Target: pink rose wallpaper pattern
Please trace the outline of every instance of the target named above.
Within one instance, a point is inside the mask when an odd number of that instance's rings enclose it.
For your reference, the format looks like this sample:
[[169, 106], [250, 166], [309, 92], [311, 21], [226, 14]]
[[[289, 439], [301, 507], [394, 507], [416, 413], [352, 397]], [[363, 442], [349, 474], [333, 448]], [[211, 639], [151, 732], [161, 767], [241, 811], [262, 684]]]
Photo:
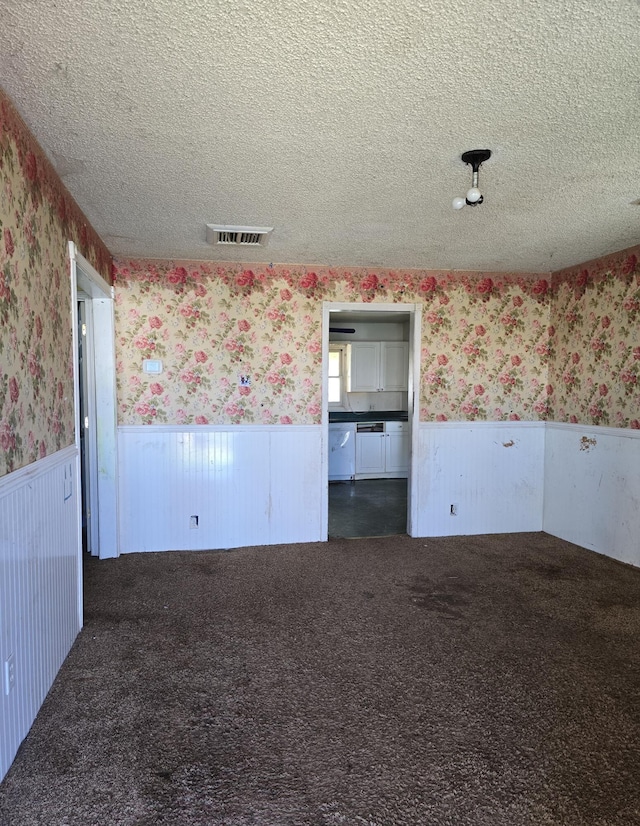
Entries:
[[[420, 302], [424, 304], [421, 375], [420, 412], [422, 421], [544, 419], [549, 411], [548, 365], [555, 349], [549, 323], [551, 290], [549, 279], [536, 276], [415, 271], [358, 270], [262, 265], [248, 269], [241, 265], [194, 262], [115, 261], [119, 418], [121, 424], [238, 424], [315, 424], [321, 422], [321, 354], [322, 301], [387, 302]], [[151, 379], [141, 372], [143, 358], [162, 358], [165, 369], [161, 376]], [[240, 376], [249, 376], [250, 385], [241, 384]]]
[[556, 273], [553, 278], [554, 296], [551, 319], [555, 330], [556, 352], [551, 365], [549, 380], [553, 388], [553, 418], [557, 421], [640, 429], [640, 246], [626, 251]]
[[[321, 334], [322, 302], [420, 302], [423, 306], [420, 421], [552, 420], [640, 428], [640, 247], [552, 275], [499, 274], [330, 268], [185, 262], [116, 262], [119, 398], [121, 424], [319, 423], [321, 416]], [[142, 358], [162, 357], [166, 371], [155, 381], [141, 373]], [[250, 385], [241, 384], [240, 376], [249, 376]]]
[[87, 222], [6, 96], [0, 90], [0, 476], [72, 444], [74, 440], [71, 309], [67, 241], [74, 240], [87, 258], [110, 280], [110, 258], [107, 250]]

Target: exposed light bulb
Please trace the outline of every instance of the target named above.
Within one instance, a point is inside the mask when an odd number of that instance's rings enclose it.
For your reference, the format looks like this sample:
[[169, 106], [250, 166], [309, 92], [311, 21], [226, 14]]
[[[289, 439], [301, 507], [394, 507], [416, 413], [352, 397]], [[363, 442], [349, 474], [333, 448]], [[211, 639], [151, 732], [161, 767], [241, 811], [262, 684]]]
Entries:
[[468, 190], [466, 196], [466, 200], [471, 203], [475, 203], [479, 201], [482, 196], [480, 191], [477, 187], [473, 187]]
[[453, 199], [452, 205], [454, 210], [458, 210], [464, 207], [466, 202], [464, 198], [459, 196]]

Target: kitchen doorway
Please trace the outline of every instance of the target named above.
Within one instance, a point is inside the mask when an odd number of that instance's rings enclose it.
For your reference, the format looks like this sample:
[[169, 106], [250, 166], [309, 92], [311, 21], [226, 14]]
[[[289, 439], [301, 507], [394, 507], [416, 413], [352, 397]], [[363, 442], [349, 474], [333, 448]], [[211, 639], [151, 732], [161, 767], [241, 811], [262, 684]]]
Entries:
[[416, 391], [419, 385], [421, 306], [412, 304], [327, 303], [323, 307], [323, 468], [324, 479], [323, 532], [325, 536], [375, 536], [402, 533], [412, 534], [412, 526], [417, 524], [417, 509], [414, 461], [418, 418]]
[[328, 496], [328, 538], [355, 538], [407, 534], [407, 478], [397, 479], [368, 479], [353, 481], [330, 481]]

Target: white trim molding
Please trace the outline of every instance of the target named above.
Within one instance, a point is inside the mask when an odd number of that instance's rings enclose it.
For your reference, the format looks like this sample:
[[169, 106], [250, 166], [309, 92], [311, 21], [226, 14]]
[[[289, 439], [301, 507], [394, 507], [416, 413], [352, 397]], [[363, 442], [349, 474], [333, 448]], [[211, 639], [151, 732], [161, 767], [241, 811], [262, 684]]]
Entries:
[[267, 425], [247, 424], [231, 425], [183, 425], [155, 424], [145, 425], [118, 425], [118, 433], [132, 434], [136, 433], [147, 434], [151, 432], [166, 433], [173, 433], [177, 432], [186, 433], [229, 433], [260, 432], [264, 433], [271, 432], [320, 431], [321, 425], [316, 424], [304, 425], [283, 425], [279, 424]]
[[331, 315], [340, 313], [377, 314], [401, 314], [407, 316], [409, 321], [409, 352], [407, 401], [408, 419], [411, 425], [411, 446], [410, 451], [411, 461], [408, 478], [408, 501], [407, 530], [410, 536], [418, 535], [418, 480], [414, 459], [418, 452], [419, 407], [418, 398], [420, 383], [422, 303], [412, 303], [323, 302], [322, 315], [322, 444], [321, 473], [323, 482], [321, 494], [322, 498], [322, 522], [321, 533], [323, 540], [328, 538], [328, 454], [329, 450], [328, 427], [329, 422], [328, 387], [328, 373], [329, 331]]
[[78, 452], [76, 445], [71, 445], [14, 471], [0, 478], [0, 497], [13, 493], [16, 489], [37, 478], [44, 475], [58, 466], [66, 462], [74, 462]]
[[[73, 334], [74, 372], [74, 397], [76, 424], [76, 444], [79, 450], [80, 413], [78, 370], [77, 313], [77, 293], [80, 288], [92, 304], [93, 342], [93, 363], [91, 372], [95, 402], [95, 421], [90, 423], [95, 433], [95, 478], [93, 487], [97, 495], [97, 502], [91, 502], [92, 518], [97, 520], [97, 547], [100, 558], [118, 557], [117, 444], [116, 428], [117, 423], [114, 290], [79, 252], [73, 242], [69, 241], [71, 285], [71, 318]], [[81, 501], [79, 501], [79, 544], [82, 542]], [[80, 472], [80, 456], [78, 455], [78, 472]]]
[[563, 430], [583, 434], [588, 431], [605, 436], [612, 436], [620, 438], [640, 439], [640, 430], [629, 428], [620, 428], [608, 426], [600, 426], [579, 424], [560, 422], [547, 422], [546, 426], [548, 430]]
[[480, 430], [489, 428], [492, 429], [506, 429], [515, 428], [520, 429], [530, 427], [536, 428], [545, 427], [547, 423], [543, 421], [531, 420], [513, 420], [487, 421], [483, 420], [481, 421], [459, 421], [429, 422], [420, 422], [420, 428], [448, 429], [469, 429]]

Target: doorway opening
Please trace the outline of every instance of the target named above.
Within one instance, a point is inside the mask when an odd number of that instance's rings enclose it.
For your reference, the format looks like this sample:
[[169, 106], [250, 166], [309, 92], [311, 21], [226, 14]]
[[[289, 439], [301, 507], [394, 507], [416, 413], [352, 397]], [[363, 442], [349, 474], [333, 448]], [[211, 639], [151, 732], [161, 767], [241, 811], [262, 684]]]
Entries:
[[92, 520], [92, 503], [97, 501], [97, 463], [95, 396], [95, 360], [93, 348], [93, 333], [91, 299], [79, 288], [77, 294], [77, 338], [79, 423], [80, 475], [82, 533], [82, 545], [83, 551], [92, 555], [99, 555], [97, 510]]
[[78, 482], [78, 541], [79, 563], [81, 567], [83, 549], [92, 555], [102, 558], [118, 556], [116, 469], [116, 399], [114, 297], [113, 289], [77, 250], [73, 242], [69, 242], [72, 304], [73, 311], [74, 397], [77, 456], [76, 475]]
[[419, 383], [421, 306], [410, 304], [381, 305], [325, 303], [323, 315], [323, 414], [324, 435], [323, 466], [326, 473], [326, 506], [325, 510], [327, 537], [359, 537], [411, 533], [416, 520], [416, 503], [412, 494], [416, 487], [412, 482], [414, 471], [412, 460], [418, 417], [414, 392]]
[[357, 538], [403, 534], [407, 534], [407, 479], [376, 479], [345, 481], [329, 481], [328, 504], [328, 538]]

